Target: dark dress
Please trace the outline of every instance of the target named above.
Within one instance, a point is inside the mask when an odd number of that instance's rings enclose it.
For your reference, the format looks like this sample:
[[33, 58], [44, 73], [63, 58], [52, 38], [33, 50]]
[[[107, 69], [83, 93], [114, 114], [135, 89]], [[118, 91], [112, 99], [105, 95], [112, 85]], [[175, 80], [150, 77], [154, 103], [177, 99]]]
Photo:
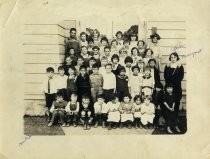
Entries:
[[178, 112], [181, 98], [182, 98], [182, 92], [181, 81], [183, 80], [184, 76], [184, 69], [182, 65], [180, 66], [175, 67], [177, 68], [171, 68], [170, 66], [166, 65], [164, 71], [164, 77], [166, 84], [173, 84], [173, 92], [175, 99], [175, 111], [178, 116]]
[[77, 87], [76, 83], [75, 78], [69, 79], [68, 77], [67, 82], [67, 97], [69, 102], [71, 94], [76, 93], [77, 93]]
[[124, 77], [116, 76], [116, 91], [120, 102], [121, 100], [122, 102], [124, 95], [128, 95], [129, 91], [128, 86], [128, 77], [126, 76]]

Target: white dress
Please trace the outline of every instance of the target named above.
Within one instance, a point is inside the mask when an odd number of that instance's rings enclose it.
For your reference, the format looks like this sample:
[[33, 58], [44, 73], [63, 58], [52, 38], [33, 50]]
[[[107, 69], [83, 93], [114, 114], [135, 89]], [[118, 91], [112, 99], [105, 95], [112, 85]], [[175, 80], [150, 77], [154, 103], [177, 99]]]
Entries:
[[135, 95], [139, 95], [140, 93], [140, 86], [142, 78], [140, 75], [136, 76], [134, 76], [133, 73], [130, 77], [130, 81], [129, 79], [131, 91], [131, 96], [134, 97]]
[[133, 116], [133, 111], [134, 113], [133, 104], [132, 103], [124, 104], [126, 103], [121, 103], [119, 110], [120, 110], [121, 114], [121, 122], [132, 121], [132, 123], [134, 119]]
[[107, 122], [119, 122], [120, 120], [120, 114], [119, 110], [120, 102], [118, 102], [115, 104], [114, 105], [111, 101], [107, 103], [108, 111], [108, 117]]
[[147, 122], [152, 123], [153, 123], [153, 120], [155, 116], [154, 114], [155, 112], [155, 107], [153, 103], [151, 103], [147, 106], [144, 102], [141, 106], [141, 113], [145, 113], [141, 115], [141, 121], [143, 125], [145, 125], [149, 123]]
[[141, 118], [141, 104], [137, 105], [138, 104], [134, 103], [134, 107], [135, 111], [134, 114], [134, 118]]

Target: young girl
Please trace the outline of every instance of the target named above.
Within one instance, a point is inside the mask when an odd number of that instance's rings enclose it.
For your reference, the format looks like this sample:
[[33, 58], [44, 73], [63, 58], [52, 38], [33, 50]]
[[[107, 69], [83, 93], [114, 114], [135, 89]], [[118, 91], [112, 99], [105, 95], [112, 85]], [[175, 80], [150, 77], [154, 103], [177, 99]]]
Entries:
[[100, 50], [100, 56], [104, 56], [104, 48], [107, 46], [109, 46], [109, 43], [107, 38], [106, 37], [102, 37], [101, 40], [101, 44], [100, 48], [101, 52]]
[[133, 47], [131, 50], [131, 56], [133, 60], [133, 62], [132, 66], [137, 65], [137, 62], [141, 59], [143, 58], [140, 56], [139, 57], [139, 52], [137, 48], [138, 47]]
[[121, 31], [117, 31], [117, 33], [115, 34], [117, 42], [120, 48], [121, 47], [123, 46], [123, 33]]
[[94, 42], [92, 37], [88, 37], [87, 40], [88, 44], [87, 49], [90, 54], [92, 53], [92, 49], [94, 46]]
[[125, 62], [124, 64], [125, 59], [128, 55], [128, 52], [125, 50], [120, 50], [119, 53], [119, 64], [123, 66], [125, 66]]
[[76, 79], [76, 69], [73, 67], [69, 67], [68, 72], [69, 75], [67, 81], [67, 101], [69, 101], [69, 97], [70, 98], [72, 94], [77, 92]]
[[112, 72], [116, 75], [120, 74], [119, 73], [120, 66], [121, 67], [122, 67], [119, 63], [119, 56], [115, 54], [111, 57], [112, 67]]
[[85, 32], [81, 32], [80, 35], [80, 48], [82, 46], [86, 46], [87, 48], [88, 44], [88, 43], [86, 39], [87, 39], [87, 36]]
[[101, 46], [100, 37], [100, 32], [96, 29], [94, 29], [93, 34], [94, 46], [98, 46], [99, 48]]
[[163, 110], [163, 114], [167, 124], [167, 132], [169, 133], [173, 133], [171, 129], [171, 128], [174, 129], [175, 127], [175, 130], [179, 133], [181, 132], [177, 124], [177, 117], [174, 110], [175, 104], [175, 100], [173, 92], [173, 86], [170, 84], [169, 84], [165, 86], [165, 90], [166, 90], [164, 97], [162, 109]]
[[124, 74], [126, 73], [125, 67], [121, 66], [119, 71], [119, 75], [116, 76], [116, 91], [120, 102], [123, 101], [123, 98], [125, 94], [129, 94], [130, 91], [129, 90], [130, 88], [129, 81], [128, 77]]
[[129, 56], [127, 56], [124, 61], [125, 64], [126, 74], [128, 77], [129, 79], [132, 73], [131, 67], [133, 63], [133, 59]]
[[84, 61], [82, 56], [78, 56], [77, 63], [76, 67], [75, 65], [76, 73], [77, 77], [78, 76], [80, 72], [79, 70], [81, 65], [82, 66], [84, 62]]
[[107, 118], [108, 126], [108, 130], [111, 130], [112, 128], [116, 128], [118, 123], [119, 123], [120, 119], [120, 114], [119, 110], [120, 102], [118, 100], [117, 96], [114, 94], [113, 94], [110, 99], [110, 100], [112, 100], [107, 103], [108, 113], [108, 120]]
[[115, 39], [111, 41], [111, 53], [112, 55], [116, 54], [119, 55], [119, 48], [118, 43], [116, 39]]
[[152, 95], [154, 87], [154, 79], [151, 75], [151, 69], [148, 67], [146, 67], [144, 73], [143, 77], [142, 78], [142, 82], [140, 83], [142, 95], [144, 96], [148, 95]]
[[69, 75], [68, 71], [69, 67], [73, 67], [74, 66], [73, 63], [73, 59], [69, 56], [67, 56], [65, 60], [65, 62], [63, 66], [64, 70], [64, 74], [68, 76]]
[[119, 50], [122, 51], [120, 50], [127, 51], [128, 55], [131, 56], [131, 52], [130, 41], [128, 40], [124, 40], [123, 45], [123, 47]]
[[148, 48], [148, 49], [145, 50], [145, 57], [143, 59], [145, 63], [146, 66], [148, 66], [148, 61], [153, 58], [153, 51], [152, 50]]
[[144, 99], [144, 103], [142, 103], [141, 108], [141, 122], [145, 128], [152, 128], [153, 126], [153, 120], [155, 116], [154, 113], [155, 115], [155, 107], [153, 103], [151, 103], [151, 96], [145, 96]]
[[142, 128], [141, 125], [141, 96], [140, 95], [136, 95], [134, 98], [134, 105], [133, 103], [134, 107], [134, 111], [135, 109], [134, 116], [134, 124], [135, 128]]
[[137, 65], [139, 68], [139, 74], [142, 78], [144, 74], [145, 64], [143, 60], [139, 60], [137, 64]]
[[87, 71], [88, 75], [91, 75], [93, 73], [92, 68], [95, 63], [96, 65], [96, 59], [94, 57], [90, 57], [88, 63]]
[[160, 83], [160, 72], [158, 68], [156, 66], [156, 60], [154, 59], [150, 59], [148, 62], [148, 64], [151, 70], [151, 75], [154, 79], [155, 83], [155, 85], [159, 83]]
[[130, 48], [137, 47], [138, 36], [137, 35], [133, 33], [133, 34], [130, 35]]
[[91, 128], [90, 124], [91, 125], [93, 121], [93, 116], [94, 112], [93, 107], [90, 102], [90, 98], [89, 97], [84, 95], [83, 97], [82, 95], [82, 101], [80, 107], [80, 121], [81, 121], [83, 125], [83, 129], [85, 130], [89, 130]]
[[77, 126], [79, 109], [79, 102], [77, 102], [77, 94], [71, 94], [70, 100], [67, 104], [66, 109], [65, 107], [66, 113], [67, 125], [66, 125], [68, 128], [73, 121], [73, 126], [75, 127]]
[[123, 123], [127, 123], [128, 128], [130, 129], [133, 126], [131, 125], [134, 119], [133, 116], [134, 110], [135, 112], [133, 104], [131, 102], [131, 98], [130, 94], [125, 94], [123, 97], [123, 102], [121, 102], [119, 109], [120, 114], [121, 112], [121, 126], [120, 126], [121, 128]]
[[142, 78], [139, 74], [139, 70], [140, 70], [138, 66], [133, 66], [132, 69], [132, 73], [129, 80], [130, 84], [130, 85], [131, 96], [133, 97], [137, 95], [140, 95], [141, 94], [140, 89], [140, 83], [142, 82]]
[[139, 57], [140, 55], [143, 59], [145, 55], [145, 50], [146, 46], [145, 48], [145, 42], [143, 40], [139, 40], [137, 44], [139, 52]]

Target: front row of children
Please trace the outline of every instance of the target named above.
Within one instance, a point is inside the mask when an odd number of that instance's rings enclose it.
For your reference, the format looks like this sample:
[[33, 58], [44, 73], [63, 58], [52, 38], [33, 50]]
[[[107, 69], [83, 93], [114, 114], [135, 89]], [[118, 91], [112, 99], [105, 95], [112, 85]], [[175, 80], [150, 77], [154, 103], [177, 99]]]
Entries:
[[[63, 99], [63, 94], [58, 91], [56, 101], [54, 101], [50, 110], [52, 116], [48, 126], [51, 126], [57, 122], [60, 122], [62, 126], [68, 126], [72, 125], [76, 127], [78, 123], [82, 123], [84, 130], [89, 130], [93, 124], [96, 129], [100, 123], [103, 128], [108, 127], [108, 131], [118, 126], [121, 128], [126, 125], [129, 129], [133, 126], [136, 128], [153, 128], [153, 126], [157, 126], [155, 122], [156, 118], [156, 106], [152, 102], [152, 97], [147, 95], [143, 97], [143, 102], [140, 95], [136, 95], [133, 99], [129, 94], [124, 94], [122, 102], [119, 102], [117, 95], [113, 94], [110, 95], [111, 99], [109, 102], [105, 103], [103, 94], [97, 95], [97, 101], [93, 104], [91, 101], [89, 96], [83, 95], [82, 97], [82, 101], [78, 102], [77, 94], [72, 94], [68, 103]], [[173, 89], [171, 85], [166, 85], [166, 90], [161, 99], [163, 100], [159, 104], [162, 114], [166, 120], [168, 133], [173, 133], [171, 128], [177, 131], [176, 132], [180, 133], [177, 123], [176, 116], [174, 110], [174, 102]]]

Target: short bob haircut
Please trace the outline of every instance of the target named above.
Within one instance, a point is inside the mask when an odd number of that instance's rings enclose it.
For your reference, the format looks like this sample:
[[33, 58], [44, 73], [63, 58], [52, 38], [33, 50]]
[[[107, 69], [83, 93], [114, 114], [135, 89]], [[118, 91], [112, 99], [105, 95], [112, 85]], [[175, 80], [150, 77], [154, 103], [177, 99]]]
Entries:
[[142, 101], [141, 100], [141, 96], [140, 95], [136, 95], [134, 98], [134, 102], [135, 101], [138, 99], [140, 99], [141, 103]]
[[129, 62], [129, 63], [133, 63], [133, 59], [129, 56], [127, 56], [124, 60], [124, 62], [125, 64]]
[[129, 97], [130, 101], [132, 99], [131, 95], [129, 93], [125, 93], [127, 94], [124, 94], [123, 98], [128, 97]]
[[120, 31], [117, 31], [115, 35], [117, 37], [118, 34], [122, 34], [120, 35], [123, 36], [123, 33]]
[[153, 59], [149, 59], [148, 63], [151, 63], [149, 62], [154, 61], [155, 65], [156, 64], [156, 60], [152, 58]]
[[147, 55], [147, 53], [150, 49], [151, 50], [151, 54], [153, 54], [153, 50], [149, 48], [148, 47], [145, 51], [145, 55]]
[[116, 42], [117, 46], [118, 44], [118, 43], [116, 39], [114, 39], [111, 41], [111, 45], [114, 43], [112, 42]]
[[107, 37], [105, 37], [105, 36], [101, 38], [100, 42], [102, 43], [102, 41], [106, 41], [108, 45], [109, 43]]
[[100, 35], [100, 33], [98, 29], [94, 29], [93, 33], [94, 32], [97, 32], [98, 34], [98, 38]]
[[144, 47], [145, 43], [145, 41], [141, 40], [140, 39], [137, 43], [137, 47], [141, 41], [142, 42]]
[[135, 66], [134, 65], [131, 69], [133, 73], [134, 69], [138, 69], [139, 73], [140, 72], [140, 68], [136, 65]]
[[177, 57], [177, 61], [181, 60], [180, 59], [179, 56], [176, 52], [172, 52], [174, 53], [171, 53], [169, 57], [169, 61], [171, 61], [171, 57], [172, 55]]
[[143, 97], [143, 100], [147, 99], [151, 101], [152, 99], [153, 98], [149, 95], [147, 95]]
[[92, 50], [98, 49], [97, 50], [99, 51], [101, 49], [97, 46], [93, 46]]
[[111, 60], [113, 63], [113, 59], [117, 59], [119, 63], [119, 56], [117, 54], [113, 54], [115, 55], [112, 55]]
[[140, 54], [139, 51], [137, 47], [133, 47], [131, 50], [131, 54], [133, 55], [133, 50], [136, 49], [137, 51], [138, 56]]
[[126, 39], [126, 40], [123, 41], [123, 46], [125, 43], [129, 43], [130, 46], [130, 41]]
[[50, 72], [48, 73], [53, 72], [54, 74], [54, 68], [50, 67], [49, 66], [46, 70], [46, 72]]
[[76, 32], [77, 31], [76, 28], [71, 28], [70, 30], [70, 34], [73, 30], [74, 31]]

